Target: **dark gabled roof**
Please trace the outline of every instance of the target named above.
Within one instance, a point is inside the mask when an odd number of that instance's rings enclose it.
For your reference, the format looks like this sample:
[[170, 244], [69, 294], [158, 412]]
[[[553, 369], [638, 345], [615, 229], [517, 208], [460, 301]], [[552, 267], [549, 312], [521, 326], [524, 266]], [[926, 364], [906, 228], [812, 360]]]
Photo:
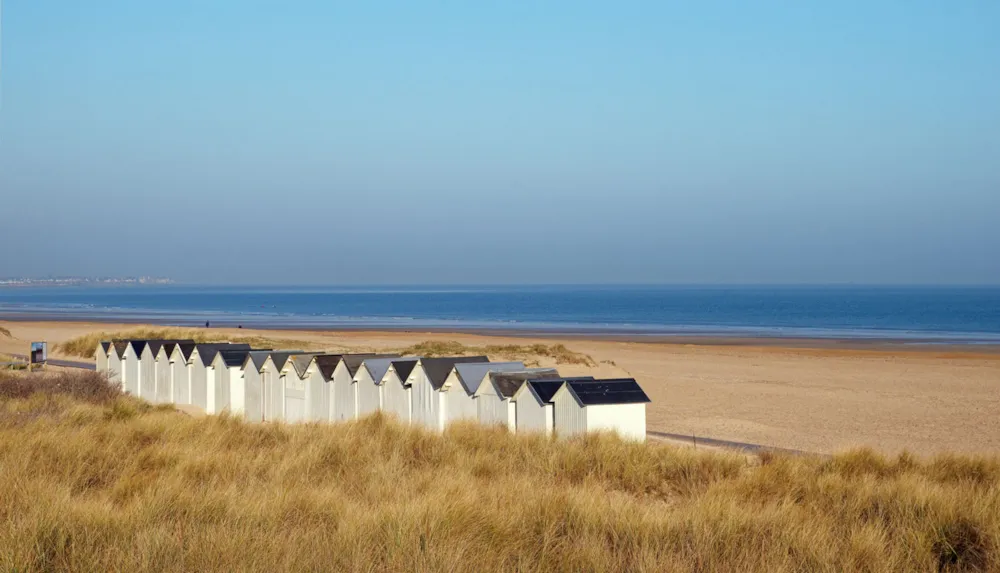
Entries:
[[301, 354], [292, 356], [288, 362], [286, 362], [286, 366], [290, 362], [296, 373], [300, 378], [304, 377], [307, 369], [313, 358], [324, 353], [309, 353], [307, 354]]
[[217, 356], [221, 356], [224, 362], [227, 367], [237, 367], [242, 366], [246, 361], [248, 355], [252, 352], [271, 352], [267, 349], [220, 349]]
[[376, 357], [370, 357], [364, 360], [362, 366], [369, 374], [375, 384], [380, 385], [386, 373], [393, 362], [398, 356], [384, 358]]
[[178, 343], [175, 348], [180, 350], [182, 356], [185, 361], [188, 361], [197, 343], [190, 342], [192, 343]]
[[245, 350], [250, 351], [250, 344], [240, 343], [233, 344], [227, 343], [209, 343], [207, 344], [197, 344], [196, 348], [203, 365], [208, 366], [214, 361], [216, 355], [222, 350]]
[[261, 368], [273, 351], [269, 350], [253, 350], [248, 352], [244, 360], [244, 366], [248, 360], [259, 373]]
[[532, 379], [527, 382], [543, 402], [551, 402], [552, 398], [555, 394], [566, 382], [573, 381], [593, 381], [594, 377], [575, 377], [571, 378], [566, 378], [544, 379], [538, 380]]
[[488, 357], [484, 356], [472, 356], [468, 357], [455, 357], [423, 358], [419, 360], [432, 387], [436, 390], [440, 389], [446, 379], [456, 364], [461, 363], [472, 363], [489, 362]]
[[111, 342], [119, 359], [123, 358], [124, 354], [128, 347], [130, 341], [118, 339]]
[[316, 365], [324, 381], [330, 381], [337, 366], [344, 356], [343, 354], [326, 354], [315, 356], [312, 360]]
[[113, 341], [114, 346], [119, 358], [123, 358], [125, 353], [130, 346], [135, 349], [138, 356], [141, 352], [148, 340], [144, 339], [119, 339]]
[[651, 401], [634, 378], [624, 378], [622, 379], [612, 379], [581, 381], [567, 381], [567, 387], [584, 406], [591, 405], [625, 404], [647, 403]]
[[136, 356], [141, 356], [143, 351], [148, 343], [148, 340], [134, 340], [130, 342]]
[[175, 348], [180, 342], [170, 341], [172, 342], [165, 342], [162, 347], [162, 349], [166, 354], [168, 358], [173, 352]]
[[296, 355], [305, 354], [308, 352], [302, 351], [294, 350], [292, 351], [276, 351], [271, 353], [270, 357], [276, 368], [280, 372], [290, 357]]
[[108, 353], [111, 346], [111, 341], [101, 341], [100, 344], [102, 348], [106, 355]]
[[177, 343], [192, 343], [195, 341], [191, 339], [162, 339], [158, 340], [152, 340], [148, 341], [148, 345], [152, 354], [154, 357], [159, 353], [160, 349], [170, 344], [170, 348], [167, 350], [168, 354], [172, 351], [173, 345]]
[[351, 354], [347, 355], [344, 355], [342, 360], [352, 378], [355, 376], [365, 360], [375, 358], [395, 358], [400, 356], [397, 354]]
[[453, 369], [457, 377], [465, 392], [471, 395], [475, 393], [486, 376], [491, 372], [516, 371], [524, 370], [525, 366], [522, 362], [483, 362], [478, 363], [460, 363], [455, 365]]
[[526, 380], [536, 380], [555, 379], [559, 378], [559, 374], [557, 370], [552, 368], [537, 368], [511, 372], [490, 372], [489, 377], [500, 396], [506, 398], [511, 398]]
[[421, 359], [417, 358], [396, 360], [391, 363], [393, 369], [403, 384], [405, 384], [409, 376], [417, 363]]

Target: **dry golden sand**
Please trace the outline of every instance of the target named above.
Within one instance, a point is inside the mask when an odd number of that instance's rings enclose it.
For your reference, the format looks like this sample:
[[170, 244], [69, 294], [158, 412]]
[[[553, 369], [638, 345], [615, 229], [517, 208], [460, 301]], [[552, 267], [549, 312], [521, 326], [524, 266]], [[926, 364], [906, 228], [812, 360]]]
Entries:
[[[462, 334], [403, 332], [325, 332], [212, 329], [243, 336], [254, 335], [312, 342], [315, 347], [337, 351], [399, 349], [425, 340], [456, 341], [477, 347], [493, 344], [562, 343], [574, 351], [586, 353], [598, 363], [597, 367], [560, 365], [564, 375], [633, 376], [641, 383], [653, 401], [646, 416], [649, 430], [701, 436], [818, 452], [833, 452], [856, 446], [869, 446], [891, 454], [904, 449], [923, 454], [946, 452], [1000, 453], [1000, 355], [985, 352], [902, 349], [888, 346], [859, 349], [834, 348], [827, 344], [799, 347], [777, 345], [653, 343], [574, 339], [538, 339]], [[0, 322], [15, 338], [0, 338], [0, 353], [25, 353], [28, 341], [45, 340], [52, 344], [94, 331], [129, 330], [137, 325], [39, 322]]]

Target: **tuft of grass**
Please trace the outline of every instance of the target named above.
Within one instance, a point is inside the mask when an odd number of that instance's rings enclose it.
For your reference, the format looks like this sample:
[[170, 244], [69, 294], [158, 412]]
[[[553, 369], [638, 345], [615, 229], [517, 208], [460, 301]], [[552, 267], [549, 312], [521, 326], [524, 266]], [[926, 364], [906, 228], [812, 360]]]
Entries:
[[106, 374], [90, 371], [74, 371], [68, 370], [30, 374], [0, 371], [0, 400], [11, 400], [26, 399], [36, 394], [53, 395], [64, 395], [79, 401], [94, 404], [109, 404], [121, 395], [119, 384], [111, 383]]
[[99, 342], [116, 339], [190, 339], [202, 343], [227, 341], [237, 343], [245, 343], [260, 348], [294, 348], [304, 350], [312, 349], [313, 344], [307, 341], [256, 336], [235, 336], [221, 332], [210, 330], [168, 327], [164, 328], [138, 328], [126, 331], [108, 332], [94, 332], [79, 336], [54, 346], [55, 350], [68, 355], [91, 358]]
[[536, 365], [539, 358], [550, 358], [557, 364], [576, 364], [590, 366], [597, 365], [589, 355], [570, 350], [563, 344], [497, 345], [475, 346], [466, 345], [456, 341], [425, 341], [400, 350], [399, 354], [430, 357], [441, 356], [486, 355], [492, 359], [513, 360], [519, 360]]
[[0, 326], [0, 336], [8, 338], [12, 338], [12, 333], [7, 328]]
[[607, 434], [562, 441], [468, 424], [451, 425], [442, 436], [402, 425], [384, 414], [340, 425], [251, 424], [229, 416], [192, 418], [120, 395], [95, 401], [74, 392], [54, 394], [52, 383], [25, 397], [22, 387], [0, 402], [0, 421], [17, 413], [20, 422], [0, 427], [0, 570], [217, 571], [249, 570], [480, 571], [994, 571], [1000, 569], [1000, 468], [997, 457], [948, 455], [924, 460], [908, 454], [890, 458], [868, 450], [855, 450], [827, 459], [769, 453], [758, 464], [740, 455], [625, 442]]

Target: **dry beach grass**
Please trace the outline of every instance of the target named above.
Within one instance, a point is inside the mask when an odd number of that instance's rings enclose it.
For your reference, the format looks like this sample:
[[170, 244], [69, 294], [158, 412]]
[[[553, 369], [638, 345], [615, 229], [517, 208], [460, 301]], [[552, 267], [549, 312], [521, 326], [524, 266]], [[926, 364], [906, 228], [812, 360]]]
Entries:
[[147, 339], [189, 339], [201, 343], [228, 341], [228, 342], [249, 344], [256, 348], [293, 348], [301, 350], [310, 350], [314, 343], [301, 340], [276, 339], [257, 335], [241, 335], [235, 336], [211, 329], [197, 329], [170, 327], [140, 327], [122, 331], [103, 332], [92, 332], [81, 335], [57, 344], [55, 350], [69, 356], [79, 357], [92, 359], [98, 343], [109, 340], [124, 339], [142, 340]]
[[[56, 350], [69, 356], [91, 358], [98, 343], [102, 341], [121, 339], [190, 339], [200, 342], [226, 341], [250, 344], [256, 348], [293, 348], [307, 350], [316, 349], [314, 341], [279, 339], [255, 335], [235, 336], [218, 331], [198, 329], [169, 328], [154, 328], [142, 327], [122, 331], [102, 332], [93, 332], [81, 335], [56, 345]], [[432, 357], [441, 356], [487, 355], [494, 360], [521, 360], [530, 366], [537, 365], [540, 359], [548, 358], [560, 365], [566, 364], [594, 366], [594, 360], [587, 355], [569, 350], [564, 344], [494, 344], [479, 346], [469, 345], [456, 341], [441, 341], [427, 340], [396, 350], [400, 355]], [[351, 351], [374, 351], [370, 348], [352, 348]]]
[[0, 522], [0, 570], [165, 571], [209, 570], [744, 571], [835, 571], [1000, 570], [1000, 460], [992, 456], [885, 457], [863, 449], [828, 458], [765, 456], [761, 459], [652, 444], [627, 444], [607, 435], [569, 442], [510, 435], [499, 429], [459, 426], [438, 437], [379, 416], [343, 425], [252, 425], [227, 417], [194, 418], [119, 395], [95, 374], [0, 374]]
[[[857, 348], [823, 341], [713, 340], [658, 342], [622, 339], [548, 338], [455, 333], [351, 331], [262, 330], [213, 327], [169, 330], [169, 335], [195, 338], [250, 339], [260, 346], [341, 352], [396, 352], [420, 345], [421, 354], [450, 350], [480, 354], [485, 350], [517, 348], [520, 354], [486, 352], [495, 360], [515, 359], [557, 369], [566, 376], [636, 377], [652, 400], [646, 413], [649, 430], [715, 438], [824, 453], [868, 446], [893, 455], [908, 450], [926, 456], [942, 453], [995, 454], [1000, 451], [1000, 347], [901, 347], [888, 344], [867, 344]], [[0, 337], [0, 353], [27, 355], [29, 341], [48, 340], [52, 358], [81, 359], [61, 351], [56, 345], [83, 335], [93, 335], [82, 347], [88, 360], [102, 333], [126, 333], [142, 327], [148, 333], [159, 333], [163, 327], [109, 323], [0, 321], [13, 338]], [[538, 344], [555, 357], [530, 352]], [[566, 361], [557, 350], [560, 346], [572, 353]], [[573, 362], [577, 359], [591, 360], [595, 365]]]

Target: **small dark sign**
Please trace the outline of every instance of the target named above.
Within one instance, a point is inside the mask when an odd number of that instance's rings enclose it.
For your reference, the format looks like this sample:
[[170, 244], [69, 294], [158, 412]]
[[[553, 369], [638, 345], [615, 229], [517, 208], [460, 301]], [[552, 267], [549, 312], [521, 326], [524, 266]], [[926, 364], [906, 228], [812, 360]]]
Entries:
[[31, 364], [41, 364], [46, 362], [47, 358], [47, 342], [32, 342], [29, 360]]

